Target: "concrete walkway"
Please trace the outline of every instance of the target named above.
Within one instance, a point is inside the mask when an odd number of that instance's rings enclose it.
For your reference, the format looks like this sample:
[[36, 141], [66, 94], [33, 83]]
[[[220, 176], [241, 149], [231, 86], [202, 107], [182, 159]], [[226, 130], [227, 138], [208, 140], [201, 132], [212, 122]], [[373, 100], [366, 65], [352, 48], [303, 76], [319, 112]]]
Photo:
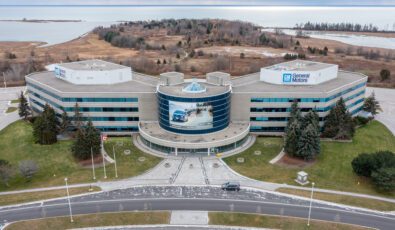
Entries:
[[372, 92], [374, 92], [377, 100], [378, 100], [383, 110], [384, 111], [380, 113], [375, 117], [378, 121], [382, 122], [395, 136], [395, 89], [375, 88], [371, 87], [367, 87], [366, 92], [366, 97], [370, 96]]
[[[7, 108], [10, 107], [10, 101], [19, 98], [20, 92], [25, 90], [25, 87], [12, 87], [10, 88], [0, 88], [0, 130], [4, 129], [6, 127], [10, 124], [20, 119], [17, 111], [10, 113], [6, 113]], [[16, 103], [15, 105], [11, 105], [14, 106], [18, 106]]]
[[172, 211], [171, 213], [170, 224], [173, 225], [207, 225], [209, 221], [208, 212], [209, 211]]

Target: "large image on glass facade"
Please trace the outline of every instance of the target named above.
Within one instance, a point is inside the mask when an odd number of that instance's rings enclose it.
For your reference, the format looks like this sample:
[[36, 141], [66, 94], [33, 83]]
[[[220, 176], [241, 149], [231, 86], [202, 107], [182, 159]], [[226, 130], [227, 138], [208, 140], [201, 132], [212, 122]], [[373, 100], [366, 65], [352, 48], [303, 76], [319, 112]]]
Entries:
[[169, 120], [170, 126], [175, 128], [192, 129], [208, 129], [213, 127], [213, 109], [212, 105], [208, 102], [181, 102], [169, 101]]

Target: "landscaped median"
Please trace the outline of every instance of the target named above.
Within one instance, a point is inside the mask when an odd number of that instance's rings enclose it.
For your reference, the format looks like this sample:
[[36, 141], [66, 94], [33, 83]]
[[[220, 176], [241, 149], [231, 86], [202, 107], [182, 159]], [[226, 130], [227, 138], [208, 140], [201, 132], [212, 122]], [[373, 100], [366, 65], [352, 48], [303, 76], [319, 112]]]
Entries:
[[[241, 154], [223, 159], [232, 169], [245, 176], [259, 180], [297, 185], [294, 180], [298, 171], [306, 171], [309, 175], [309, 181], [315, 182], [316, 187], [320, 188], [369, 194], [390, 197], [395, 197], [395, 192], [389, 193], [378, 192], [374, 187], [370, 180], [356, 175], [353, 171], [351, 164], [352, 160], [361, 153], [369, 153], [384, 150], [395, 151], [395, 138], [389, 130], [384, 125], [377, 121], [373, 121], [365, 126], [357, 129], [353, 141], [349, 143], [331, 142], [321, 142], [321, 153], [315, 161], [307, 163], [303, 166], [276, 164], [273, 165], [268, 162], [277, 155], [281, 150], [283, 145], [283, 139], [279, 138], [265, 137], [257, 138], [256, 143], [249, 149]], [[245, 163], [237, 163], [237, 157], [244, 157]], [[255, 150], [259, 150], [263, 153], [259, 155], [253, 154]]]
[[66, 216], [62, 217], [48, 218], [15, 222], [6, 227], [6, 230], [50, 230], [57, 229], [57, 230], [89, 227], [102, 226], [132, 225], [157, 224], [169, 224], [170, 220], [170, 212], [121, 212], [119, 213], [103, 213], [97, 214], [77, 215], [73, 217], [74, 221], [72, 224], [70, 221], [70, 217]]
[[[31, 202], [36, 201], [62, 197], [66, 197], [67, 195], [66, 189], [55, 189], [57, 190], [52, 190], [32, 192], [27, 192], [12, 194], [4, 195], [0, 195], [0, 206], [10, 205], [14, 204]], [[71, 195], [86, 194], [100, 191], [102, 190], [98, 187], [94, 186], [90, 187], [81, 187], [69, 188], [69, 194]]]
[[[92, 169], [90, 165], [82, 166], [72, 155], [70, 149], [72, 141], [60, 141], [51, 145], [42, 145], [34, 143], [32, 132], [32, 125], [25, 121], [17, 121], [0, 131], [0, 159], [8, 161], [11, 165], [15, 172], [15, 176], [10, 180], [7, 187], [4, 183], [0, 183], [0, 191], [11, 190], [16, 190], [42, 187], [59, 186], [65, 184], [64, 178], [67, 177], [70, 184], [81, 183], [87, 183], [117, 179], [115, 176], [115, 169], [114, 164], [106, 165], [107, 179], [104, 179], [102, 164], [100, 163], [95, 167], [96, 177], [96, 181], [92, 180]], [[136, 176], [144, 172], [158, 164], [161, 159], [157, 157], [143, 153], [133, 145], [131, 137], [119, 138], [109, 138], [105, 143], [105, 148], [112, 158], [112, 145], [119, 141], [123, 142], [122, 146], [115, 146], [118, 171], [118, 179]], [[37, 173], [29, 180], [20, 175], [18, 167], [19, 162], [25, 160], [32, 160], [37, 163], [38, 169]], [[131, 155], [125, 155], [123, 151], [127, 149], [131, 151]], [[144, 157], [145, 161], [138, 161], [139, 157]]]
[[369, 228], [360, 226], [331, 222], [312, 220], [309, 227], [306, 219], [280, 216], [262, 215], [253, 214], [235, 213], [218, 212], [214, 212], [209, 214], [209, 224], [212, 225], [242, 226], [249, 227], [254, 227], [275, 229], [296, 230], [312, 229], [329, 230], [356, 230], [371, 229]]

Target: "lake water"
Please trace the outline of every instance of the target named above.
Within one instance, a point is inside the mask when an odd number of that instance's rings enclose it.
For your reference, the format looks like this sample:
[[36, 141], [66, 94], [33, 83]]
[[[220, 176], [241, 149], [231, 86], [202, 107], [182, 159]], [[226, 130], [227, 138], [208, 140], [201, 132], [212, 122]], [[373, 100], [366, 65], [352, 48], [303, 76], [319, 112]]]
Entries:
[[223, 19], [248, 21], [266, 27], [293, 27], [296, 23], [315, 22], [347, 22], [365, 24], [371, 23], [377, 26], [381, 29], [390, 30], [395, 30], [395, 7], [217, 7], [210, 7], [188, 6], [177, 7], [163, 6], [123, 6], [75, 6], [69, 7], [65, 6], [53, 7], [22, 6], [4, 7], [0, 7], [0, 20], [20, 20], [24, 18], [31, 19], [54, 20], [81, 20], [84, 22], [57, 22], [39, 23], [17, 22], [0, 22], [0, 41], [43, 41], [51, 44], [55, 44], [67, 41], [82, 35], [99, 25], [109, 25], [121, 21], [149, 20], [171, 18], [219, 18]]
[[[349, 34], [338, 32], [313, 31], [304, 31], [304, 33], [310, 37], [315, 38], [332, 40], [342, 42], [346, 44], [360, 46], [369, 47], [373, 47], [389, 49], [395, 49], [395, 38], [381, 37], [376, 36], [372, 35], [359, 35]], [[296, 30], [286, 29], [280, 30], [285, 34], [292, 35], [296, 35]], [[265, 29], [263, 31], [274, 32], [274, 29]]]

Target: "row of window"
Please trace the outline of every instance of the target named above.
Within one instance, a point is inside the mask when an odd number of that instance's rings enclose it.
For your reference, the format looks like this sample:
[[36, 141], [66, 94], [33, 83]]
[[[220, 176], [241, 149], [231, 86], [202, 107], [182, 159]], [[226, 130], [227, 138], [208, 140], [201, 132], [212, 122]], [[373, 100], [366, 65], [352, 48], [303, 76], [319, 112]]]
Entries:
[[343, 91], [326, 98], [251, 98], [251, 102], [292, 102], [295, 100], [299, 102], [327, 102], [339, 97], [340, 97], [350, 92], [360, 88], [366, 86], [366, 83], [364, 82], [347, 89]]
[[[92, 121], [139, 121], [139, 117], [82, 117], [82, 120], [85, 121], [91, 120]], [[44, 106], [44, 105], [36, 100], [32, 99], [31, 102], [36, 105], [42, 108], [43, 110]], [[61, 114], [57, 113], [56, 112], [56, 116], [60, 118], [61, 116]], [[39, 110], [35, 110], [36, 112], [40, 112]], [[73, 117], [70, 117], [70, 119], [73, 119]], [[35, 108], [34, 106], [33, 108]]]
[[[283, 122], [288, 121], [289, 118], [287, 117], [250, 117], [250, 121], [256, 121], [273, 122]], [[319, 117], [319, 121], [325, 121], [325, 117]]]
[[[285, 127], [271, 127], [255, 126], [251, 126], [250, 129], [251, 132], [283, 132], [285, 131]], [[352, 116], [353, 115], [354, 115], [361, 111], [362, 110], [362, 106], [361, 106], [351, 111]]]
[[[82, 112], [138, 112], [138, 107], [79, 107], [79, 111]], [[41, 95], [31, 91], [28, 91], [30, 95], [32, 95], [46, 102], [52, 106], [57, 108], [59, 109], [63, 109], [67, 112], [74, 112], [76, 108], [72, 107], [63, 107], [54, 102], [49, 99], [44, 97]]]
[[29, 83], [27, 83], [28, 86], [36, 89], [43, 92], [60, 101], [65, 102], [138, 102], [138, 98], [88, 98], [90, 97], [84, 98], [63, 98], [43, 88], [33, 84]]
[[[251, 107], [250, 110], [250, 112], [290, 112], [291, 110], [291, 108], [269, 108], [265, 107], [261, 108], [257, 107]], [[306, 108], [300, 108], [301, 112], [309, 112], [309, 111], [314, 109], [317, 112], [326, 112], [328, 111], [336, 105], [336, 102], [326, 107]], [[359, 92], [344, 99], [345, 103], [346, 102], [360, 96], [365, 94], [365, 90], [363, 90]], [[348, 108], [353, 106], [361, 102], [361, 100], [363, 101], [364, 99], [362, 98], [353, 103], [349, 105], [348, 104]]]

